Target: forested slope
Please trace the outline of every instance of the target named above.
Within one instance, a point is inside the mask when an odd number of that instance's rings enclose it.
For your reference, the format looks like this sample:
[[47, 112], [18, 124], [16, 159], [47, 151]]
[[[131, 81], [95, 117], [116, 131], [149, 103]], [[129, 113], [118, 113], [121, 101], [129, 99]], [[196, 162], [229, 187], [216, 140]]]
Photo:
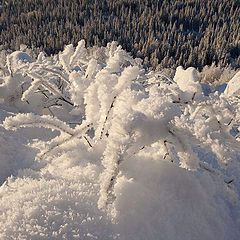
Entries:
[[206, 65], [210, 65], [214, 62], [220, 66], [230, 66], [237, 69], [240, 65], [240, 31], [239, 27], [240, 5], [238, 0], [187, 0], [171, 1], [165, 0], [159, 1], [121, 0], [117, 1], [105, 0], [50, 0], [27, 0], [23, 1], [9, 0], [0, 2], [0, 45], [5, 49], [17, 50], [22, 43], [45, 50], [49, 54], [56, 53], [63, 49], [64, 45], [71, 43], [76, 43], [81, 39], [85, 39], [88, 46], [98, 45], [105, 46], [107, 42], [115, 40], [134, 56], [143, 58], [147, 65], [155, 67], [160, 63], [164, 67], [182, 65], [186, 67], [193, 66], [199, 69]]

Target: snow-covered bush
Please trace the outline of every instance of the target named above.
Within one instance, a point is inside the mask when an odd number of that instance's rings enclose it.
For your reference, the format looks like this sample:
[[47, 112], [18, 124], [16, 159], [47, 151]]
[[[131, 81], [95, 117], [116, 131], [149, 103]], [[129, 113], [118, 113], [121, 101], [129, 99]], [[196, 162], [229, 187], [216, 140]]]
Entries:
[[[39, 150], [34, 161], [43, 163], [41, 169], [34, 172], [25, 170], [29, 177], [51, 179], [56, 177], [62, 181], [66, 178], [60, 175], [69, 174], [74, 169], [84, 175], [84, 169], [91, 167], [95, 180], [88, 176], [87, 182], [94, 181], [93, 188], [89, 194], [96, 194], [90, 198], [95, 203], [93, 212], [99, 216], [99, 208], [121, 227], [119, 239], [129, 239], [127, 236], [120, 238], [126, 229], [131, 239], [140, 239], [133, 233], [142, 223], [147, 228], [141, 220], [144, 216], [160, 224], [166, 233], [172, 233], [163, 239], [176, 239], [177, 233], [173, 234], [160, 219], [153, 217], [151, 207], [158, 208], [158, 202], [170, 201], [180, 214], [180, 209], [174, 199], [183, 194], [184, 198], [196, 193], [198, 197], [193, 199], [201, 208], [204, 213], [211, 212], [212, 216], [206, 216], [201, 221], [205, 227], [209, 221], [222, 233], [218, 235], [221, 239], [229, 234], [229, 229], [221, 229], [222, 225], [214, 220], [215, 216], [227, 216], [228, 210], [215, 213], [217, 206], [239, 205], [239, 183], [238, 174], [232, 170], [239, 170], [240, 153], [239, 142], [240, 110], [239, 92], [236, 88], [240, 83], [238, 74], [232, 79], [223, 94], [211, 92], [205, 95], [194, 67], [185, 70], [181, 67], [177, 68], [174, 78], [168, 76], [163, 72], [145, 72], [138, 59], [134, 59], [114, 43], [101, 50], [101, 58], [96, 58], [94, 53], [85, 48], [84, 41], [80, 41], [76, 48], [69, 44], [60, 55], [47, 58], [41, 53], [36, 61], [29, 61], [19, 69], [13, 63], [11, 78], [16, 78], [16, 74], [20, 74], [19, 86], [24, 83], [25, 87], [17, 100], [34, 107], [37, 93], [46, 98], [39, 102], [40, 110], [36, 109], [31, 113], [22, 113], [6, 118], [3, 123], [3, 127], [8, 130], [16, 130], [23, 127], [48, 128], [59, 133], [50, 140], [37, 140], [29, 142], [31, 147]], [[179, 182], [190, 187], [189, 194], [176, 190], [175, 176]], [[173, 200], [169, 194], [165, 197], [161, 193], [161, 181], [167, 195], [167, 186], [174, 187]], [[204, 235], [205, 239], [214, 239], [214, 233], [209, 226]], [[123, 222], [134, 217], [141, 218], [130, 225], [131, 229]], [[179, 230], [183, 239], [190, 239], [195, 236]], [[159, 233], [155, 232], [144, 235], [148, 239], [156, 239]], [[225, 197], [215, 204], [212, 199], [220, 197], [216, 194]], [[192, 219], [196, 221], [200, 216], [200, 212], [196, 211]], [[123, 205], [131, 206], [133, 212], [127, 212]], [[231, 235], [233, 240], [239, 231], [235, 230]], [[139, 198], [148, 198], [150, 205]], [[6, 80], [0, 89], [9, 85]], [[50, 114], [42, 110], [48, 106]], [[227, 217], [228, 224], [232, 224], [232, 219]], [[183, 207], [187, 212], [186, 203], [181, 203]], [[163, 175], [165, 171], [174, 177]], [[125, 200], [129, 197], [133, 202], [129, 203]], [[68, 202], [76, 201], [71, 196]], [[24, 177], [24, 170], [18, 173]], [[44, 197], [49, 190], [45, 188]], [[171, 222], [171, 218], [166, 214], [167, 219]], [[49, 186], [55, 185], [55, 179]], [[202, 190], [205, 183], [207, 190]], [[189, 191], [182, 186], [182, 191]], [[198, 228], [197, 233], [201, 232], [202, 228]], [[147, 209], [141, 211], [142, 205]], [[8, 104], [5, 97], [3, 103]], [[205, 205], [209, 209], [203, 211]], [[174, 219], [174, 227], [178, 219]], [[68, 198], [65, 193], [63, 199]], [[47, 229], [44, 234], [49, 234]], [[36, 182], [36, 188], [40, 187]], [[188, 218], [188, 224], [192, 223]], [[154, 231], [159, 227], [153, 227]], [[60, 201], [58, 196], [56, 202]], [[68, 184], [72, 190], [72, 185]], [[85, 193], [84, 198], [88, 198]]]
[[214, 63], [210, 66], [204, 66], [201, 72], [198, 73], [198, 74], [200, 81], [200, 82], [204, 83], [209, 84], [215, 87], [223, 84], [229, 82], [230, 79], [235, 75], [237, 71], [229, 67], [223, 68], [219, 66], [216, 66]]

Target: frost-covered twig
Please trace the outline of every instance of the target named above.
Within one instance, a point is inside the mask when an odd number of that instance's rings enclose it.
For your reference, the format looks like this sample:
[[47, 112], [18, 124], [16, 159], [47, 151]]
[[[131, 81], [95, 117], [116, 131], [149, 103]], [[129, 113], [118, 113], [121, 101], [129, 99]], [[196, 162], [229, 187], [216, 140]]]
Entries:
[[57, 137], [51, 141], [51, 142], [46, 148], [44, 151], [39, 153], [37, 157], [40, 159], [41, 159], [45, 156], [48, 155], [53, 152], [56, 148], [60, 148], [63, 145], [65, 145], [77, 138], [82, 137], [86, 141], [90, 148], [91, 147], [92, 149], [92, 146], [90, 142], [86, 136], [84, 135], [87, 130], [91, 127], [91, 124], [87, 124], [86, 126], [83, 126], [76, 131], [76, 133], [67, 137]]
[[52, 84], [51, 83], [46, 81], [40, 76], [36, 73], [27, 73], [33, 80], [32, 84], [31, 85], [28, 89], [29, 90], [25, 91], [22, 97], [23, 100], [28, 100], [33, 93], [34, 93], [36, 89], [38, 89], [40, 85], [41, 85], [46, 88], [49, 92], [55, 95], [60, 97], [60, 99], [61, 99], [67, 103], [73, 106], [73, 103], [70, 102], [64, 94], [62, 94], [62, 92]]
[[[164, 146], [166, 150], [166, 152], [163, 158], [164, 159], [168, 158], [166, 157], [169, 156], [170, 156], [169, 150], [167, 146], [167, 142], [169, 141], [165, 140], [164, 141]], [[173, 162], [172, 158], [171, 161], [172, 162]]]
[[69, 78], [68, 80], [62, 73], [52, 69], [50, 69], [46, 67], [41, 67], [40, 70], [44, 70], [44, 71], [53, 73], [57, 75], [63, 80], [67, 83], [70, 84]]
[[[130, 91], [125, 93], [120, 94], [117, 98], [118, 101], [115, 102], [116, 106], [112, 109], [113, 111], [113, 115], [111, 121], [111, 126], [108, 131], [109, 131], [109, 136], [106, 140], [106, 147], [103, 154], [102, 164], [105, 168], [100, 178], [100, 195], [98, 203], [99, 208], [106, 208], [110, 207], [113, 203], [115, 199], [114, 187], [118, 174], [120, 170], [119, 166], [124, 159], [129, 157], [127, 151], [129, 147], [134, 142], [134, 138], [131, 138], [130, 128], [131, 128], [129, 120], [134, 118], [134, 114], [132, 110], [131, 105], [126, 105], [125, 102], [126, 97], [129, 97]], [[120, 107], [122, 111], [118, 111]]]
[[[51, 129], [60, 131], [61, 135], [52, 140], [49, 145], [47, 145], [46, 149], [37, 156], [41, 159], [45, 156], [45, 155], [50, 153], [55, 149], [60, 146], [64, 144], [66, 144], [70, 141], [74, 140], [76, 138], [83, 137], [89, 146], [92, 147], [91, 143], [90, 142], [86, 136], [84, 135], [88, 129], [93, 125], [91, 124], [83, 124], [79, 126], [78, 126], [74, 129], [70, 128], [67, 124], [56, 118], [55, 118], [48, 116], [40, 116], [29, 113], [27, 114], [17, 114], [19, 115], [13, 117], [9, 117], [3, 122], [3, 126], [7, 129], [11, 130], [15, 130], [22, 127], [38, 127], [51, 128]], [[62, 133], [67, 134], [67, 136], [63, 136]]]
[[43, 127], [48, 128], [62, 132], [69, 135], [74, 135], [74, 129], [70, 128], [67, 124], [56, 118], [51, 117], [46, 115], [42, 116], [39, 116], [32, 113], [29, 113], [25, 114], [19, 114], [15, 116], [6, 118], [3, 124], [4, 127], [9, 130], [17, 130], [18, 128], [25, 127]]
[[224, 177], [222, 173], [218, 170], [213, 168], [208, 164], [205, 162], [199, 162], [199, 167], [204, 170], [210, 173], [211, 174], [216, 175], [214, 176], [220, 177], [221, 180], [223, 176], [223, 180], [225, 184], [226, 183], [228, 185], [232, 183], [232, 181], [233, 183], [235, 179], [231, 177]]
[[[90, 142], [88, 138], [86, 137], [88, 136], [83, 136], [84, 140], [85, 139], [89, 146], [90, 147], [92, 148], [93, 146]], [[89, 127], [90, 127], [90, 126], [89, 125]]]
[[108, 110], [107, 115], [106, 113], [106, 117], [103, 124], [100, 135], [100, 139], [104, 138], [103, 137], [104, 132], [105, 130], [105, 126], [108, 120], [111, 109], [114, 107], [114, 103], [117, 97], [116, 95], [115, 97], [114, 97], [109, 109]]

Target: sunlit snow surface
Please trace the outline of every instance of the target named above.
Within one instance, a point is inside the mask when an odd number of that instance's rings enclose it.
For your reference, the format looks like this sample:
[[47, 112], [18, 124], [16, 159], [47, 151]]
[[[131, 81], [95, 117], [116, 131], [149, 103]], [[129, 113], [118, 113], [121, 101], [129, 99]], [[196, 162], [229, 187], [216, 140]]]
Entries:
[[[0, 240], [21, 239], [21, 240], [56, 239], [81, 239], [159, 240], [238, 240], [240, 236], [240, 182], [239, 105], [239, 74], [235, 75], [223, 92], [214, 93], [209, 86], [201, 87], [194, 68], [178, 68], [172, 80], [162, 72], [145, 73], [139, 62], [113, 43], [104, 48], [89, 52], [84, 48], [84, 41], [80, 41], [76, 49], [71, 44], [58, 56], [47, 58], [41, 53], [36, 61], [24, 53], [16, 52], [5, 59], [0, 90], [0, 118], [1, 122], [0, 133]], [[43, 114], [54, 114], [58, 119], [47, 116]], [[62, 106], [56, 105], [61, 98]], [[68, 99], [73, 105], [63, 101]]]

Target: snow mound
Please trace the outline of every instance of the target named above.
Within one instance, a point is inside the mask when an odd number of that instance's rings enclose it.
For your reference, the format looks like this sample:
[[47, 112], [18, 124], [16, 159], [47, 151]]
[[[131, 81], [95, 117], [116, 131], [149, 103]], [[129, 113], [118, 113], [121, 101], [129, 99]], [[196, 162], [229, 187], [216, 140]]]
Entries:
[[202, 88], [199, 81], [196, 69], [192, 67], [187, 68], [189, 69], [184, 70], [183, 67], [179, 66], [181, 67], [177, 67], [176, 72], [174, 78], [174, 80], [182, 91], [183, 92], [180, 97], [180, 99], [187, 102], [192, 100], [195, 98], [200, 98], [198, 97], [202, 96]]
[[19, 51], [16, 51], [7, 56], [7, 61], [8, 69], [11, 74], [13, 74], [17, 69], [22, 67], [27, 64], [30, 64], [36, 61], [36, 60], [30, 57], [27, 53]]
[[224, 92], [228, 97], [233, 96], [239, 96], [240, 94], [240, 71], [238, 71], [234, 76], [228, 83], [226, 88]]
[[230, 210], [226, 203], [219, 198], [215, 200], [218, 190], [214, 182], [209, 175], [203, 174], [193, 173], [175, 166], [166, 162], [149, 160], [149, 158], [132, 159], [125, 163], [123, 167], [128, 173], [129, 179], [124, 176], [119, 178], [116, 184], [116, 190], [117, 199], [115, 206], [117, 211], [119, 232], [123, 239], [145, 239], [152, 240], [157, 239], [161, 240], [184, 239], [203, 239], [212, 240], [219, 239], [223, 240], [228, 239], [238, 239], [237, 235], [240, 233], [236, 224], [230, 216]]
[[12, 53], [9, 57], [12, 59], [13, 63], [17, 64], [20, 61], [24, 63], [31, 63], [36, 61], [36, 60], [30, 57], [27, 53], [19, 51], [16, 51]]

